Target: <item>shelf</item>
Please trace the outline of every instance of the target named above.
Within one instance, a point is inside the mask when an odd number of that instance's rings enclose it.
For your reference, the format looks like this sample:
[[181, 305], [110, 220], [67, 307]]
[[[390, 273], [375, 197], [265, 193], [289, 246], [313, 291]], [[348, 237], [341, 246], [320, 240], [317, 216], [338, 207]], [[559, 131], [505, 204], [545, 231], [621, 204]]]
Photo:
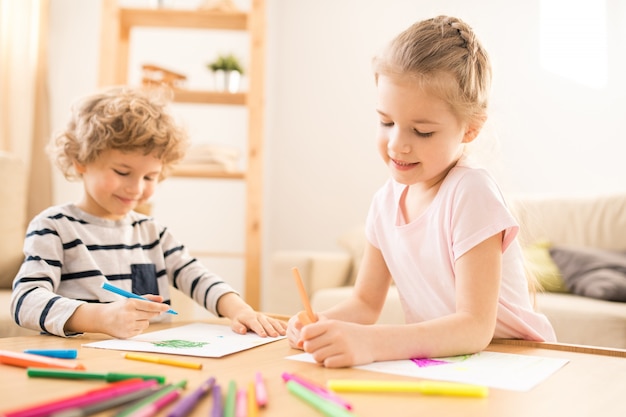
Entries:
[[247, 14], [242, 12], [220, 12], [216, 11], [176, 9], [166, 8], [158, 9], [136, 8], [119, 8], [120, 18], [120, 25], [122, 31], [129, 30], [132, 26], [147, 27], [213, 29], [236, 30], [246, 30], [248, 23]]
[[214, 168], [209, 167], [198, 164], [186, 164], [175, 166], [172, 170], [171, 177], [203, 178], [222, 179], [245, 179], [245, 173], [241, 171], [219, 171]]
[[[175, 103], [231, 105], [244, 106], [247, 111], [247, 161], [243, 170], [231, 171], [219, 171], [214, 167], [198, 164], [183, 164], [173, 167], [170, 178], [193, 178], [213, 180], [242, 180], [245, 188], [245, 249], [243, 254], [215, 253], [210, 255], [220, 257], [243, 257], [245, 264], [244, 290], [246, 301], [255, 309], [260, 308], [262, 238], [263, 155], [264, 109], [265, 105], [264, 84], [264, 67], [266, 48], [266, 0], [251, 0], [250, 10], [246, 12], [226, 12], [195, 9], [153, 8], [119, 8], [119, 0], [102, 0], [102, 13], [99, 84], [103, 86], [128, 84], [128, 77], [131, 34], [133, 28], [186, 29], [242, 31], [248, 35], [250, 53], [247, 91], [240, 93], [194, 90], [183, 88], [173, 88]], [[209, 108], [202, 110], [213, 111]]]
[[173, 88], [175, 102], [202, 104], [213, 104], [236, 105], [246, 105], [247, 95], [244, 93], [233, 93], [212, 91], [192, 90]]

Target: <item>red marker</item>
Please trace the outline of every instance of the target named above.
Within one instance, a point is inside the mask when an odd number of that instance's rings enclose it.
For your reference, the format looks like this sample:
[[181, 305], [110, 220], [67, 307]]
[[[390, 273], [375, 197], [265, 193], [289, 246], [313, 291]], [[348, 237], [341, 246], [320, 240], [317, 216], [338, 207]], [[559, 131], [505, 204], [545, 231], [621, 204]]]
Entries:
[[65, 397], [58, 399], [29, 406], [20, 409], [5, 411], [0, 413], [5, 417], [41, 417], [48, 416], [56, 412], [72, 408], [81, 407], [90, 405], [132, 392], [158, 385], [157, 380], [149, 380], [133, 379], [112, 383], [101, 388], [87, 391], [77, 395]]

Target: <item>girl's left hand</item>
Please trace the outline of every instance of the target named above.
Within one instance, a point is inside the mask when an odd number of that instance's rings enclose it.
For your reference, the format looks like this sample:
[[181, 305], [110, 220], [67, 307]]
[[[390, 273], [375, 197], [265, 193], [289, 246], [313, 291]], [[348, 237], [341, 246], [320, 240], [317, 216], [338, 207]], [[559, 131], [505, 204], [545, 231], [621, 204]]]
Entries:
[[334, 320], [322, 320], [303, 327], [300, 331], [300, 338], [303, 342], [303, 348], [305, 352], [310, 353], [317, 362], [329, 368], [347, 367], [371, 363], [375, 360], [372, 341], [376, 336], [372, 330], [372, 326], [366, 326], [359, 324]]
[[288, 341], [290, 346], [295, 349], [302, 349], [302, 342], [300, 339], [300, 334], [303, 324], [299, 320], [298, 315], [293, 315], [289, 320], [287, 324], [287, 333], [286, 331]]

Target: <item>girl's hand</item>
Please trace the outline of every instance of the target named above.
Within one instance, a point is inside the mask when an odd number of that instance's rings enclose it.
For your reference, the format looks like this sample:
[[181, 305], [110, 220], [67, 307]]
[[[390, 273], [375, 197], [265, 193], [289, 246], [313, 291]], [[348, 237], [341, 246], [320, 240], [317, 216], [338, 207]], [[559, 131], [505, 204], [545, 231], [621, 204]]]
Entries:
[[264, 314], [255, 311], [249, 307], [241, 310], [232, 318], [231, 327], [234, 332], [241, 334], [245, 334], [249, 329], [262, 337], [267, 337], [265, 336], [276, 337], [285, 335], [287, 326], [287, 323], [281, 320], [275, 319]]
[[124, 339], [138, 335], [148, 328], [150, 319], [154, 318], [169, 309], [168, 305], [162, 303], [164, 297], [153, 295], [144, 295], [149, 301], [134, 299], [127, 299], [110, 303], [94, 304], [82, 304], [68, 320], [65, 327], [66, 332], [82, 333], [87, 332], [103, 333], [114, 337]]
[[[311, 323], [310, 318], [309, 320], [304, 311], [302, 311], [295, 315], [290, 318], [287, 324], [287, 336], [290, 346], [291, 347], [297, 349], [303, 349], [303, 341], [300, 336], [302, 328], [306, 325]], [[320, 319], [320, 316], [315, 313], [316, 322]], [[305, 316], [306, 321], [301, 320]]]
[[300, 328], [300, 336], [303, 350], [311, 354], [318, 363], [330, 368], [346, 367], [370, 363], [375, 360], [372, 340], [377, 336], [372, 331], [372, 326], [366, 326], [358, 324], [334, 320], [322, 320]]
[[297, 315], [293, 315], [289, 320], [287, 324], [287, 337], [290, 347], [297, 349], [303, 349], [302, 345], [302, 341], [300, 339], [300, 333], [303, 326], [299, 320]]

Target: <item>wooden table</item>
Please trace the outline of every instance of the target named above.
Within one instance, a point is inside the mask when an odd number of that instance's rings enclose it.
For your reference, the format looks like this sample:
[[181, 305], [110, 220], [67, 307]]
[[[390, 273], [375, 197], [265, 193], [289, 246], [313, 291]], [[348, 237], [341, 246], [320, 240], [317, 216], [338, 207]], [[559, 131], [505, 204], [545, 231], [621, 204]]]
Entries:
[[[556, 345], [519, 341], [495, 341], [487, 350], [500, 352], [570, 359], [569, 363], [532, 390], [525, 392], [491, 389], [489, 397], [483, 399], [427, 396], [416, 394], [368, 394], [342, 393], [341, 396], [352, 403], [356, 416], [508, 416], [551, 416], [626, 416], [626, 351], [620, 350], [596, 349], [566, 345]], [[258, 370], [262, 373], [266, 382], [269, 396], [269, 405], [260, 412], [259, 416], [294, 417], [320, 416], [321, 414], [288, 392], [281, 377], [282, 372], [298, 373], [323, 385], [329, 379], [347, 378], [412, 380], [411, 378], [353, 369], [327, 369], [314, 364], [284, 359], [301, 351], [290, 349], [287, 340], [282, 340], [221, 358], [200, 358], [178, 357], [203, 363], [202, 371], [123, 359], [120, 351], [80, 347], [81, 344], [109, 338], [99, 334], [86, 334], [80, 337], [66, 339], [54, 336], [33, 336], [0, 338], [0, 349], [16, 351], [27, 349], [78, 349], [80, 361], [91, 371], [114, 371], [166, 375], [169, 383], [188, 379], [186, 395], [212, 375], [224, 388], [232, 378], [240, 387], [247, 387]], [[0, 410], [10, 410], [34, 403], [82, 392], [103, 385], [100, 381], [29, 378], [24, 369], [0, 364]], [[195, 409], [192, 416], [208, 416], [212, 401], [211, 397], [205, 397]], [[177, 322], [150, 326], [149, 331], [161, 330], [186, 323]], [[100, 415], [113, 415], [117, 409]], [[167, 416], [166, 409], [158, 416]]]

